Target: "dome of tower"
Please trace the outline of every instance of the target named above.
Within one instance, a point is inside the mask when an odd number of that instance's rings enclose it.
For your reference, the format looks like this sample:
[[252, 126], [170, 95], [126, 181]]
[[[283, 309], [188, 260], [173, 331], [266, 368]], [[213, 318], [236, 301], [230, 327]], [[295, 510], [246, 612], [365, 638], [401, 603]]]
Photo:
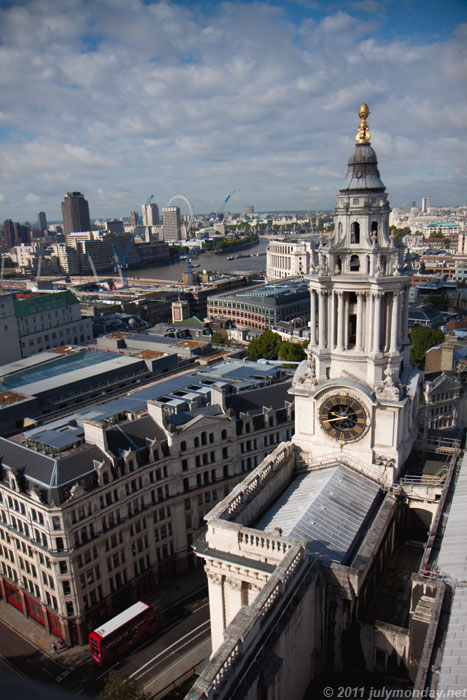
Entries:
[[360, 191], [365, 190], [374, 190], [384, 191], [385, 187], [380, 178], [377, 159], [375, 152], [369, 143], [362, 143], [355, 146], [350, 156], [348, 163], [348, 168], [345, 182], [341, 192], [349, 190], [356, 190]]

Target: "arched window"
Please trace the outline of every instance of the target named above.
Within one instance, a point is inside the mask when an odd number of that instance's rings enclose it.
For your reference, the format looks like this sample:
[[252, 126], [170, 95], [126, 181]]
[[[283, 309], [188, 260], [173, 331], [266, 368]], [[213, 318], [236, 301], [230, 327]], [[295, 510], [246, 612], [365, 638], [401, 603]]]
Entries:
[[383, 274], [386, 274], [387, 265], [387, 261], [385, 256], [382, 256], [381, 261], [382, 266], [382, 270]]
[[341, 222], [339, 222], [338, 225], [337, 233], [339, 238], [342, 236], [343, 227]]
[[360, 242], [360, 226], [358, 222], [353, 222], [351, 226], [351, 241], [350, 239], [351, 244], [359, 244]]
[[342, 260], [341, 256], [338, 256], [336, 260], [335, 271], [338, 274], [342, 273]]
[[374, 236], [376, 236], [378, 232], [378, 222], [374, 221], [373, 221], [371, 225], [371, 234]]
[[360, 270], [360, 260], [358, 255], [352, 255], [350, 259], [350, 271], [352, 272], [356, 272]]
[[370, 256], [366, 256], [367, 268], [367, 274], [370, 274], [371, 266]]
[[187, 447], [186, 441], [182, 440], [180, 444], [180, 450], [182, 451], [186, 451]]

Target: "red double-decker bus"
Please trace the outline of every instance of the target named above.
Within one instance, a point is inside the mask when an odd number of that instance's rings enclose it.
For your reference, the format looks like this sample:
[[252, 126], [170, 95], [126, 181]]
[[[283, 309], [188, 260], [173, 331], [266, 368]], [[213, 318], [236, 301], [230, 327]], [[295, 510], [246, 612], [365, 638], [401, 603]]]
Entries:
[[148, 635], [154, 632], [158, 625], [156, 611], [146, 603], [139, 601], [94, 630], [89, 635], [89, 641], [92, 657], [96, 663], [103, 665], [112, 661], [115, 657], [124, 653], [139, 643]]

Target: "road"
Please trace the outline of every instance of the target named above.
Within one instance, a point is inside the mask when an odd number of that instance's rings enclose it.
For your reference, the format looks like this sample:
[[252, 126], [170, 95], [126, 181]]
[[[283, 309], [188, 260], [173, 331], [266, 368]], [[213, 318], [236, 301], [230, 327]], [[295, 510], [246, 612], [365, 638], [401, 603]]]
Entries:
[[7, 666], [11, 671], [33, 680], [58, 684], [72, 694], [96, 697], [104, 687], [107, 675], [113, 670], [136, 680], [142, 687], [148, 684], [161, 673], [170, 668], [165, 686], [184, 672], [176, 669], [187, 653], [208, 637], [210, 632], [208, 599], [204, 588], [164, 611], [163, 626], [154, 637], [108, 668], [99, 667], [90, 659], [72, 669], [65, 669], [57, 657], [57, 661], [42, 653], [35, 647], [0, 622], [0, 651], [2, 667]]

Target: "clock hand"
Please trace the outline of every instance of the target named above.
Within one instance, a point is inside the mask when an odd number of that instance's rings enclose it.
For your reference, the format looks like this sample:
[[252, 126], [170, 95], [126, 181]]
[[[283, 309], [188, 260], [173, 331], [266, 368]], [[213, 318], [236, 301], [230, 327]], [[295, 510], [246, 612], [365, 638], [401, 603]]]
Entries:
[[346, 420], [350, 417], [346, 416], [341, 416], [343, 417], [338, 417], [329, 419], [325, 419], [326, 422], [330, 422], [342, 420]]

